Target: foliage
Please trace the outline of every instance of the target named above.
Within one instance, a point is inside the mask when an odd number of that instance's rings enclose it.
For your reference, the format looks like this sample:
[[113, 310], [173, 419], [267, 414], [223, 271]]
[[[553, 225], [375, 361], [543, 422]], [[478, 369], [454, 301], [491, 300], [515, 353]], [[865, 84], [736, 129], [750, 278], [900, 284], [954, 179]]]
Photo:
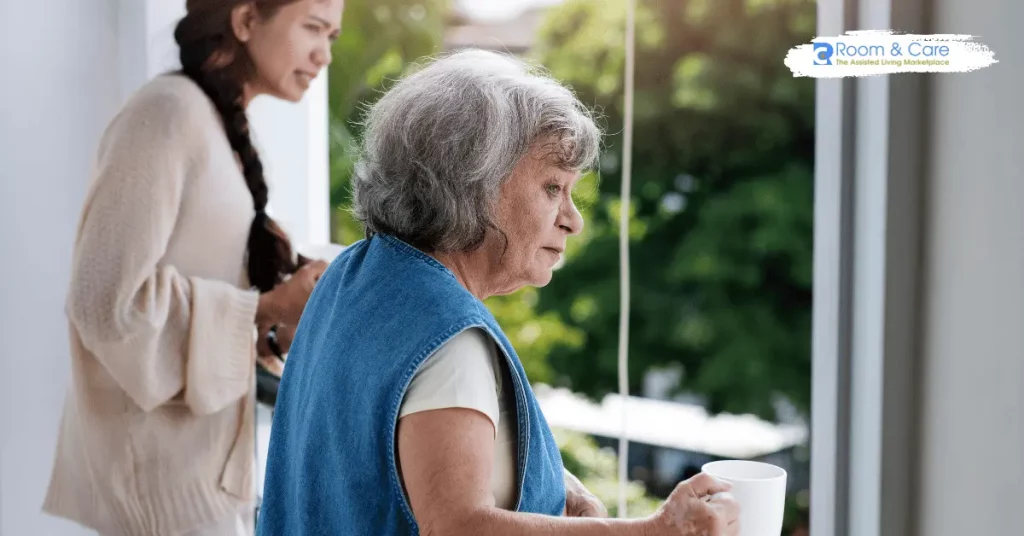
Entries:
[[[579, 478], [588, 489], [601, 500], [608, 510], [611, 517], [617, 517], [618, 506], [617, 456], [611, 449], [600, 449], [595, 441], [586, 435], [557, 428], [553, 432], [561, 453], [565, 468]], [[647, 495], [642, 484], [632, 481], [627, 488], [627, 517], [632, 518], [644, 517], [655, 512], [662, 502], [657, 498]]]
[[[665, 365], [683, 368], [682, 389], [704, 395], [712, 411], [752, 412], [772, 418], [774, 398], [781, 393], [806, 412], [809, 408], [813, 117], [813, 82], [792, 77], [781, 62], [788, 48], [811, 38], [816, 18], [811, 0], [639, 0], [634, 159], [630, 235], [632, 254], [631, 389], [638, 393], [645, 371]], [[583, 235], [570, 240], [565, 263], [549, 286], [487, 300], [518, 350], [533, 381], [553, 381], [597, 397], [617, 388], [619, 166], [621, 157], [624, 0], [573, 0], [551, 10], [535, 52], [536, 58], [600, 112], [608, 132], [600, 177], [588, 175], [576, 192], [587, 222]], [[439, 52], [450, 0], [349, 0], [330, 75], [333, 240], [349, 244], [363, 235], [349, 214], [349, 179], [364, 110], [414, 61]]]
[[[812, 214], [813, 82], [792, 77], [781, 61], [789, 48], [812, 37], [816, 10], [810, 0], [640, 0], [638, 15], [631, 242], [632, 291], [630, 337], [631, 389], [639, 390], [645, 370], [668, 365], [683, 367], [682, 389], [703, 395], [712, 411], [753, 412], [772, 419], [773, 401], [780, 393], [806, 412], [809, 408]], [[535, 58], [603, 114], [608, 133], [598, 194], [587, 212], [587, 237], [540, 295], [539, 313], [554, 312], [584, 333], [584, 343], [557, 346], [549, 358], [559, 382], [596, 397], [617, 389], [618, 289], [618, 224], [620, 204], [625, 0], [574, 0], [554, 9], [543, 28]]]
[[356, 155], [356, 142], [361, 134], [360, 122], [367, 107], [374, 103], [388, 86], [389, 81], [398, 78], [414, 61], [441, 51], [441, 40], [449, 11], [449, 0], [347, 0], [341, 34], [331, 50], [335, 60], [329, 67], [329, 93], [331, 161], [331, 201], [335, 208], [332, 217], [332, 237], [335, 242], [348, 244], [363, 237], [361, 226], [350, 216], [348, 209], [351, 205], [350, 178]]

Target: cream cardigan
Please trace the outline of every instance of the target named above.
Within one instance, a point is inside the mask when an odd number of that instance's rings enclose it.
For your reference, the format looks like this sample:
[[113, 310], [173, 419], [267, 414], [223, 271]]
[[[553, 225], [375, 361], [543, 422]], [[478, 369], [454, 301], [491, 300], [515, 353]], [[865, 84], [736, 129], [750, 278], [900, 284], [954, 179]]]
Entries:
[[178, 534], [238, 512], [253, 500], [254, 404], [254, 324], [259, 294], [249, 290], [244, 265], [248, 231], [254, 214], [252, 200], [211, 101], [190, 80], [169, 74], [151, 81], [131, 98], [104, 132], [75, 243], [71, 281], [65, 309], [69, 322], [72, 383], [66, 399], [52, 476], [43, 510], [108, 534], [159, 536]]

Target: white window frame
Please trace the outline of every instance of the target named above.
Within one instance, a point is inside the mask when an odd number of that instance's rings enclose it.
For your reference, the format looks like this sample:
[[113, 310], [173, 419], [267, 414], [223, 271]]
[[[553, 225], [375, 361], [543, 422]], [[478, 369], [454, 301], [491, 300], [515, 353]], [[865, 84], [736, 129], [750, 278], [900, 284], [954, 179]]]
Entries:
[[[811, 465], [811, 534], [823, 536], [903, 536], [915, 533], [915, 494], [918, 387], [915, 376], [918, 370], [921, 199], [924, 170], [926, 85], [922, 74], [850, 79], [819, 79], [816, 83], [816, 135]], [[819, 0], [817, 36], [838, 36], [853, 29], [891, 29], [926, 34], [925, 0]]]

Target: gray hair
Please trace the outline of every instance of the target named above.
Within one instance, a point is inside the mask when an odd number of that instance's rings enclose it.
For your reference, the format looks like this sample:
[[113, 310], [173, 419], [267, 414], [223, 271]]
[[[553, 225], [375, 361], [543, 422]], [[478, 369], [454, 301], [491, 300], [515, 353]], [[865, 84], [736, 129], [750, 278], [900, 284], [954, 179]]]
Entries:
[[370, 110], [365, 123], [365, 135], [352, 180], [355, 217], [365, 226], [367, 238], [377, 233], [389, 234], [426, 251], [469, 251], [481, 245], [487, 228], [497, 229], [492, 220], [492, 208], [501, 183], [510, 177], [514, 167], [536, 144], [547, 143], [549, 161], [564, 169], [576, 171], [596, 165], [602, 136], [590, 112], [569, 89], [558, 83], [540, 69], [508, 55], [474, 50], [445, 55], [398, 82]]

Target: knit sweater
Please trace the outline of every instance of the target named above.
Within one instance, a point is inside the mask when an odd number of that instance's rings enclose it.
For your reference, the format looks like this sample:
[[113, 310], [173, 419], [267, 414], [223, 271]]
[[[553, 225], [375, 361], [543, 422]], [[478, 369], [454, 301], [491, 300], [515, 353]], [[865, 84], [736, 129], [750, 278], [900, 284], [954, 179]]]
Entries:
[[191, 80], [173, 74], [156, 78], [133, 95], [104, 132], [77, 233], [65, 312], [69, 321], [72, 380], [66, 400], [44, 511], [76, 521], [105, 535], [175, 535], [238, 512], [253, 499], [255, 317], [259, 294], [250, 290], [244, 268], [248, 232], [254, 214], [252, 199], [212, 103]]

